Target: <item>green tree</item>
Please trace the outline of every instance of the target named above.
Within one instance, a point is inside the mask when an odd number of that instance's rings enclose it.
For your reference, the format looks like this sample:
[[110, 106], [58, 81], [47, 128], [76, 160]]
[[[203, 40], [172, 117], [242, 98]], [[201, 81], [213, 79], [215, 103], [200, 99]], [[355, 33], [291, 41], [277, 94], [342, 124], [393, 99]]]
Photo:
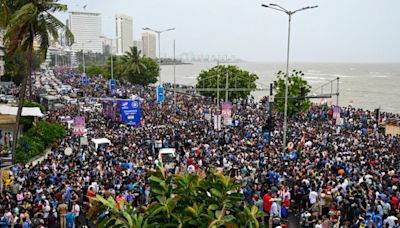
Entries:
[[[303, 79], [304, 73], [300, 71], [293, 70], [291, 74], [288, 79], [288, 97], [300, 97], [301, 93], [301, 88], [304, 87], [306, 97], [310, 92], [311, 87], [306, 80]], [[310, 107], [311, 103], [308, 99], [288, 99], [288, 116], [299, 112], [306, 111]], [[282, 70], [276, 73], [277, 79], [273, 83], [273, 88], [275, 97], [285, 98], [285, 74]], [[277, 111], [284, 112], [284, 103], [285, 103], [284, 99], [276, 99], [273, 106]]]
[[[119, 79], [123, 78], [123, 70], [124, 70], [122, 62], [121, 57], [115, 56], [113, 56], [113, 73], [114, 79]], [[111, 78], [111, 57], [108, 57], [106, 63], [104, 67], [104, 76], [109, 79]]]
[[124, 56], [122, 56], [122, 63], [124, 66], [124, 74], [127, 75], [133, 74], [134, 75], [140, 75], [143, 70], [146, 70], [146, 65], [143, 64], [141, 60], [141, 51], [136, 48], [138, 47], [130, 47], [130, 51], [127, 52], [126, 51]]
[[21, 163], [25, 163], [34, 157], [43, 153], [45, 149], [50, 146], [55, 142], [61, 139], [66, 137], [66, 132], [65, 127], [55, 122], [40, 121], [35, 127], [29, 129], [22, 137], [18, 139], [18, 146], [16, 149], [16, 162]]
[[[228, 88], [241, 88], [256, 89], [256, 81], [259, 77], [257, 75], [241, 69], [239, 67], [231, 65], [226, 66], [224, 65], [219, 65], [212, 68], [207, 71], [202, 71], [197, 78], [196, 88], [209, 88], [216, 89], [219, 83], [220, 93], [220, 98], [225, 96], [226, 81], [228, 78]], [[227, 93], [230, 100], [235, 99], [243, 98], [247, 98], [251, 93], [250, 91], [232, 91]], [[217, 95], [217, 91], [201, 91], [201, 95], [215, 98]]]
[[[58, 39], [58, 34], [60, 30], [65, 31], [65, 36], [69, 41], [69, 43], [73, 43], [73, 36], [69, 29], [51, 13], [67, 10], [67, 6], [58, 2], [57, 0], [39, 0], [21, 1], [23, 0], [14, 2], [22, 3], [16, 9], [16, 11], [11, 13], [11, 17], [7, 22], [5, 41], [8, 57], [14, 55], [17, 50], [26, 51], [28, 64], [26, 75], [27, 76], [23, 78], [19, 95], [18, 109], [13, 144], [13, 160], [15, 160], [15, 150], [18, 136], [18, 132], [27, 84], [27, 80], [31, 81], [31, 77], [33, 57], [33, 48], [35, 39], [39, 42], [39, 51], [41, 60], [45, 60], [50, 43], [50, 38]], [[31, 83], [29, 83], [29, 94], [31, 99]]]
[[87, 67], [86, 71], [87, 75], [92, 76], [94, 76], [103, 75], [105, 70], [104, 67], [101, 66], [96, 64], [93, 64], [88, 67]]
[[123, 77], [133, 84], [138, 84], [146, 86], [152, 83], [156, 83], [159, 75], [160, 69], [159, 65], [152, 59], [145, 57], [141, 57], [141, 52], [135, 47], [131, 47], [130, 52], [126, 52], [124, 56], [122, 56], [121, 61], [118, 61], [119, 66], [116, 68], [120, 72]]
[[[23, 79], [26, 75], [27, 70], [28, 66], [28, 62], [26, 58], [26, 54], [23, 50], [18, 50], [14, 55], [6, 58], [5, 61], [5, 75], [1, 78], [3, 82], [4, 81], [13, 81], [16, 85], [20, 85], [21, 84]], [[33, 56], [32, 63], [32, 69], [35, 70], [39, 69], [40, 65], [40, 61], [39, 56], [37, 52], [35, 52]]]
[[[217, 172], [213, 170], [204, 177], [194, 174], [184, 173], [186, 174], [167, 175], [162, 166], [156, 168], [158, 169], [149, 176], [149, 183], [152, 193], [151, 197], [153, 200], [148, 207], [143, 206], [135, 208], [130, 205], [120, 205], [118, 210], [116, 201], [111, 197], [107, 199], [97, 196], [91, 200], [93, 206], [89, 212], [89, 216], [94, 219], [98, 227], [219, 227], [224, 226], [229, 227], [260, 227], [257, 219], [265, 215], [255, 206], [251, 207], [247, 205], [243, 205], [244, 198], [243, 194], [239, 193], [240, 184], [234, 179]], [[98, 219], [99, 215], [104, 213], [106, 210], [110, 214], [102, 219]]]
[[157, 83], [160, 72], [160, 67], [158, 63], [154, 60], [152, 58], [144, 57], [141, 60], [142, 64], [145, 66], [145, 70], [144, 70], [139, 74], [137, 78], [132, 78], [130, 81], [131, 83], [138, 84], [146, 86], [147, 85]]

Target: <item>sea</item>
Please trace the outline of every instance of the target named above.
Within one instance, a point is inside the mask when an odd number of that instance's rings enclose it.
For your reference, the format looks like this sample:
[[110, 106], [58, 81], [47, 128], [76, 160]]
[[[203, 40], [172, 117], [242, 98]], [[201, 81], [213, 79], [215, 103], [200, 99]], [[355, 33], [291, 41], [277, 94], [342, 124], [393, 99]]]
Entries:
[[[379, 107], [383, 112], [400, 113], [400, 63], [290, 63], [290, 70], [300, 70], [304, 73], [304, 77], [312, 87], [311, 91], [312, 95], [330, 94], [339, 91], [339, 98], [332, 94], [332, 98], [327, 98], [326, 102], [333, 104], [337, 103], [341, 106], [345, 106], [352, 105], [353, 107], [373, 110]], [[242, 62], [243, 63], [230, 63], [225, 65], [236, 65], [245, 70], [258, 75], [259, 79], [257, 82], [257, 88], [269, 88], [269, 84], [275, 80], [277, 71], [286, 69], [285, 63]], [[218, 63], [206, 62], [208, 63], [195, 63], [175, 66], [176, 83], [195, 86], [197, 76], [201, 71], [210, 69]], [[162, 65], [161, 76], [163, 82], [174, 83], [174, 70], [172, 65]], [[269, 95], [269, 91], [256, 91], [252, 93], [256, 100]], [[317, 103], [324, 102], [319, 97], [311, 101]], [[338, 85], [336, 79], [339, 78], [339, 83]]]

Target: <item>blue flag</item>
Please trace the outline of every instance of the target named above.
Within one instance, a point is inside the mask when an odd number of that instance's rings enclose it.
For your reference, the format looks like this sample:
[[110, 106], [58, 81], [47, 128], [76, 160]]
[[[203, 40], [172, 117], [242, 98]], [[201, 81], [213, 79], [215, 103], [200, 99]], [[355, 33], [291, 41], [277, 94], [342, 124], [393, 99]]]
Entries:
[[157, 89], [157, 102], [158, 104], [162, 103], [165, 99], [165, 91], [163, 87], [162, 86], [158, 86]]

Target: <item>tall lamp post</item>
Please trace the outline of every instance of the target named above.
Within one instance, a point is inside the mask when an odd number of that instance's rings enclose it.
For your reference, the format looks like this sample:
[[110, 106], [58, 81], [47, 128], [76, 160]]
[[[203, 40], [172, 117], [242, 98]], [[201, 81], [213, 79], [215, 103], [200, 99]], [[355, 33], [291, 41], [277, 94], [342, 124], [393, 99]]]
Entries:
[[[111, 40], [111, 46], [110, 50], [111, 60], [110, 58], [111, 64], [111, 79], [114, 79], [113, 75], [114, 71], [113, 60], [113, 54], [114, 56], [113, 49], [113, 41], [114, 39], [113, 38], [109, 39]], [[121, 36], [117, 37], [116, 36], [115, 40], [117, 40], [121, 38]], [[101, 36], [99, 37], [101, 38], [105, 38], [107, 37]]]
[[262, 3], [262, 7], [265, 7], [273, 10], [282, 12], [288, 15], [289, 18], [288, 29], [287, 52], [286, 70], [285, 85], [285, 94], [284, 115], [284, 127], [283, 144], [286, 148], [287, 134], [287, 115], [288, 95], [288, 86], [289, 68], [289, 64], [290, 44], [291, 22], [291, 18], [295, 13], [306, 10], [311, 9], [318, 7], [319, 6], [309, 6], [305, 7], [292, 11], [288, 10], [281, 6], [277, 4], [271, 4], [267, 5]]
[[[175, 30], [175, 28], [171, 28], [163, 30], [156, 30], [146, 27], [141, 30], [150, 31], [151, 31], [155, 33], [157, 33], [158, 37], [158, 45], [159, 63], [161, 66], [161, 41], [160, 36], [161, 38], [161, 33], [169, 31]], [[162, 84], [161, 81], [161, 72], [159, 77], [160, 79], [160, 85]]]
[[84, 52], [84, 48], [85, 50], [84, 45], [86, 43], [86, 44], [89, 43], [93, 42], [90, 40], [86, 42], [84, 42], [82, 42], [82, 54], [83, 68], [83, 72], [86, 73], [85, 61]]

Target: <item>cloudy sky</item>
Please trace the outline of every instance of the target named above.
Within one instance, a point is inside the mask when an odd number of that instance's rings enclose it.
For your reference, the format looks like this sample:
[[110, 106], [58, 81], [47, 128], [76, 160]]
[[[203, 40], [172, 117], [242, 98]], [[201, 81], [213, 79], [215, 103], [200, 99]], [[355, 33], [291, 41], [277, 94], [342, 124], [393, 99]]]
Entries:
[[[299, 62], [400, 62], [400, 56], [400, 4], [400, 0], [281, 0], [267, 1], [251, 0], [61, 0], [62, 3], [68, 4], [70, 11], [83, 11], [82, 6], [87, 5], [86, 12], [97, 12], [102, 14], [102, 30], [104, 35], [115, 38], [115, 14], [122, 13], [133, 17], [134, 31], [134, 39], [140, 39], [141, 27], [150, 27], [154, 29], [176, 28], [176, 30], [162, 35], [162, 54], [172, 55], [172, 41], [176, 39], [177, 53], [190, 52], [198, 54], [228, 54], [250, 61], [273, 62], [285, 62], [288, 19], [287, 15], [259, 6], [263, 3], [277, 3], [288, 9], [296, 9], [309, 5], [319, 5], [319, 8], [301, 12], [293, 16], [292, 23], [292, 33], [291, 60]], [[61, 19], [67, 19], [68, 13], [58, 14]]]

